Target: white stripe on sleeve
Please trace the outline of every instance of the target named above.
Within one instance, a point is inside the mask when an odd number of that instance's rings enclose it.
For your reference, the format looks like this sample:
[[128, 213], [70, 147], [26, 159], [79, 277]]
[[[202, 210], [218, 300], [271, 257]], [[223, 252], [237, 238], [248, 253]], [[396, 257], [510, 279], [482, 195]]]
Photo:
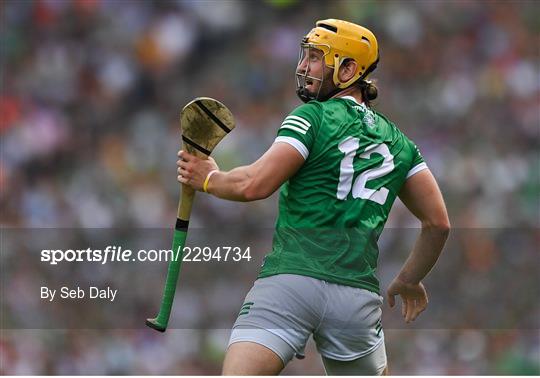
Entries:
[[297, 126], [307, 131], [309, 127], [310, 126], [307, 126], [303, 123], [296, 121], [287, 119], [281, 124], [284, 125], [289, 124]]
[[305, 135], [306, 134], [306, 130], [300, 128], [292, 125], [285, 124], [280, 127], [280, 129], [290, 129], [294, 131], [298, 132]]
[[299, 140], [292, 137], [282, 136], [278, 136], [274, 141], [274, 143], [280, 143], [278, 142], [286, 143], [294, 147], [306, 160], [309, 155], [309, 151], [305, 145], [300, 141]]
[[428, 167], [426, 163], [424, 162], [418, 164], [408, 171], [406, 178], [409, 178], [419, 172], [425, 169], [428, 169]]
[[295, 120], [300, 122], [304, 124], [305, 126], [310, 127], [311, 125], [309, 121], [301, 117], [293, 115], [290, 115], [286, 117], [285, 120]]

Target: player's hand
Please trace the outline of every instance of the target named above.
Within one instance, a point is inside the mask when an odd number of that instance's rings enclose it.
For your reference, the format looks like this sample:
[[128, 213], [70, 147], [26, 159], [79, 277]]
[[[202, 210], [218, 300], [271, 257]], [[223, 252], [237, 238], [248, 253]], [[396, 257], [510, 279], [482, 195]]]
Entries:
[[387, 298], [391, 309], [395, 304], [395, 296], [398, 295], [402, 298], [402, 314], [408, 324], [409, 323], [417, 318], [419, 314], [426, 309], [428, 302], [428, 298], [426, 290], [421, 282], [416, 284], [411, 283], [407, 283], [398, 278], [395, 278], [387, 290]]
[[212, 157], [208, 157], [208, 159], [202, 159], [191, 154], [186, 151], [180, 150], [178, 153], [179, 160], [177, 162], [178, 170], [177, 168], [178, 175], [177, 179], [180, 183], [185, 184], [197, 190], [202, 190], [204, 182], [209, 172], [213, 170], [219, 169], [215, 161]]

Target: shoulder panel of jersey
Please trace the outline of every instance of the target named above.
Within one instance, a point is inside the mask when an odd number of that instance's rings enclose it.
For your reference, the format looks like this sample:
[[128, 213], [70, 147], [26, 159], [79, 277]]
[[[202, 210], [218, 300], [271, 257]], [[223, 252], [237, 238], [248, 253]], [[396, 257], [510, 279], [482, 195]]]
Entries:
[[323, 109], [321, 104], [316, 101], [311, 101], [296, 108], [284, 119], [277, 133], [274, 143], [279, 142], [287, 143], [296, 148], [303, 157], [307, 159], [311, 150], [321, 123], [323, 115]]
[[375, 113], [380, 117], [385, 120], [387, 124], [391, 126], [405, 141], [405, 145], [409, 154], [411, 158], [411, 162], [408, 173], [406, 175], [406, 179], [423, 170], [428, 168], [428, 167], [416, 144], [406, 135], [391, 121], [384, 115], [378, 112]]

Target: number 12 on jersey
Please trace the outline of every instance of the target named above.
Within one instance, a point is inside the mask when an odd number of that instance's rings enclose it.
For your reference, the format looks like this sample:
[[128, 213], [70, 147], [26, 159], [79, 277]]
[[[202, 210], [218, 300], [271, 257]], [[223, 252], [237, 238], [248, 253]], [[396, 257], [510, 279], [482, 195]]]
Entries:
[[366, 182], [385, 176], [394, 170], [394, 158], [386, 144], [372, 144], [366, 147], [364, 151], [359, 156], [359, 158], [366, 159], [370, 159], [373, 153], [377, 153], [383, 156], [384, 159], [381, 166], [362, 171], [353, 182], [354, 172], [353, 162], [359, 147], [359, 138], [353, 137], [346, 137], [338, 146], [339, 150], [344, 154], [340, 164], [340, 171], [339, 182], [337, 190], [337, 198], [340, 200], [346, 200], [352, 188], [352, 197], [355, 198], [370, 200], [382, 205], [385, 203], [389, 192], [388, 188], [383, 187], [377, 190], [366, 188]]

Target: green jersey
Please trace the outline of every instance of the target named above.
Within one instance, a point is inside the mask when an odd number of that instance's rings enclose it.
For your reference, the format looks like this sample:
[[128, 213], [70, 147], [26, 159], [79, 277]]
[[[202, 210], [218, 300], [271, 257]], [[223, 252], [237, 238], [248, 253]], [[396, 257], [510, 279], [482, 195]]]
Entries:
[[379, 293], [379, 285], [376, 272], [378, 256], [378, 240], [395, 199], [407, 178], [427, 167], [415, 144], [384, 116], [355, 101], [353, 97], [347, 96], [322, 102], [312, 101], [297, 108], [284, 119], [275, 142], [285, 142], [296, 148], [305, 159], [304, 166], [281, 187], [279, 202], [279, 213], [274, 234], [272, 250], [264, 259], [259, 278], [286, 273], [304, 275], [335, 283], [362, 288]]

